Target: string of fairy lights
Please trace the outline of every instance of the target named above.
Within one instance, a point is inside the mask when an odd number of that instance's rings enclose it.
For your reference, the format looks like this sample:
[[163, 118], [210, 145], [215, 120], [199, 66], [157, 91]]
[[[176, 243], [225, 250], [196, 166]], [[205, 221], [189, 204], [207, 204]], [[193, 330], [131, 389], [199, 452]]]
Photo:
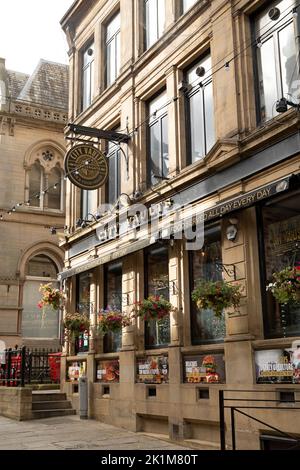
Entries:
[[[267, 35], [270, 31], [276, 31], [282, 27], [282, 21], [288, 18], [289, 14], [295, 17], [298, 15], [298, 10], [300, 3], [295, 5], [291, 5], [283, 10], [282, 13], [288, 12], [281, 16], [274, 28], [274, 24], [263, 33], [263, 29], [273, 23], [272, 19], [263, 26], [260, 30], [260, 36], [251, 40], [248, 44], [246, 40], [242, 45], [242, 49], [238, 52], [231, 51], [204, 73], [205, 77], [202, 81], [198, 78], [189, 83], [188, 89], [183, 89], [183, 91], [179, 96], [175, 96], [158, 108], [152, 113], [147, 115], [145, 119], [137, 126], [127, 132], [125, 139], [120, 139], [118, 143], [113, 143], [109, 150], [111, 153], [114, 149], [118, 150], [121, 144], [138, 134], [139, 129], [146, 124], [148, 124], [151, 117], [156, 118], [157, 113], [178, 100], [196, 88], [203, 88], [212, 81], [212, 77], [220, 71], [225, 69], [226, 71], [230, 70], [230, 64], [248, 49], [257, 46], [259, 49], [262, 45], [262, 38]], [[10, 216], [23, 206], [30, 206], [33, 200], [39, 200], [52, 190], [56, 191], [61, 184], [61, 179], [33, 194], [25, 201], [17, 202], [8, 209], [0, 209], [0, 221], [4, 221], [4, 214]], [[66, 181], [71, 174], [78, 174], [81, 169], [94, 162], [94, 157], [88, 157], [83, 164], [77, 167], [70, 172], [64, 174], [63, 179]], [[97, 142], [86, 138], [85, 143], [95, 145], [100, 143], [100, 138]], [[76, 137], [71, 139], [76, 140]], [[11, 99], [12, 97], [7, 97]]]

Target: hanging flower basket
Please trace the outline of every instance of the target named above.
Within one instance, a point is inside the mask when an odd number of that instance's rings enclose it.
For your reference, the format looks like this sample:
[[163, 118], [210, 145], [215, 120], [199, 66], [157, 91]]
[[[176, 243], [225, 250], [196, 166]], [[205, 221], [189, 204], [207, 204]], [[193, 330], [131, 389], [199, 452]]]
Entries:
[[214, 311], [215, 316], [220, 318], [224, 309], [229, 308], [234, 308], [235, 311], [239, 307], [242, 294], [240, 285], [236, 285], [230, 284], [222, 280], [218, 281], [209, 281], [201, 280], [196, 288], [192, 291], [192, 300], [196, 302], [197, 307], [200, 309], [210, 309]]
[[295, 304], [300, 303], [300, 266], [293, 267], [287, 267], [278, 272], [274, 272], [272, 276], [274, 280], [266, 286], [266, 290], [271, 292], [278, 303], [283, 304]]
[[89, 329], [90, 325], [90, 321], [88, 317], [86, 315], [78, 313], [67, 313], [64, 319], [64, 327], [66, 331], [66, 333], [68, 337], [72, 336], [76, 338], [81, 333]]
[[119, 332], [122, 328], [130, 325], [130, 317], [122, 313], [119, 309], [112, 307], [107, 307], [107, 309], [102, 309], [98, 315], [97, 320], [97, 330], [102, 333], [106, 333], [110, 331], [113, 332]]
[[163, 296], [151, 296], [141, 301], [135, 302], [134, 312], [136, 317], [141, 317], [144, 321], [155, 320], [160, 320], [165, 317], [169, 315], [174, 308], [170, 302], [166, 300]]
[[42, 298], [38, 304], [38, 307], [42, 309], [43, 308], [47, 306], [48, 306], [52, 307], [55, 311], [62, 307], [65, 299], [65, 295], [64, 295], [63, 291], [60, 290], [56, 288], [52, 288], [52, 283], [47, 283], [49, 284], [41, 284], [39, 290], [42, 294]]

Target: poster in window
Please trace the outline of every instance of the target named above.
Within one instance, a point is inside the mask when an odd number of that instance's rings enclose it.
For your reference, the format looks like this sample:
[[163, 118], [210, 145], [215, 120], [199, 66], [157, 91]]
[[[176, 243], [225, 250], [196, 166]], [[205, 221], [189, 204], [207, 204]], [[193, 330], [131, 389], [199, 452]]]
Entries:
[[137, 382], [140, 383], [155, 384], [168, 383], [168, 356], [148, 356], [148, 357], [137, 358]]
[[109, 383], [119, 382], [119, 361], [120, 360], [116, 359], [115, 360], [99, 361], [97, 364], [97, 381], [104, 382], [111, 382]]
[[226, 383], [225, 372], [225, 365], [224, 358], [223, 354], [210, 354], [208, 355], [198, 355], [184, 356], [184, 382], [189, 383]]
[[[281, 383], [300, 384], [300, 342], [293, 342], [292, 348], [281, 349], [277, 349], [258, 351], [255, 352], [256, 378], [256, 382], [259, 384]], [[297, 346], [293, 343], [298, 343]]]
[[67, 372], [67, 380], [72, 381], [78, 381], [80, 377], [85, 376], [86, 374], [86, 361], [80, 361], [76, 362], [68, 363]]

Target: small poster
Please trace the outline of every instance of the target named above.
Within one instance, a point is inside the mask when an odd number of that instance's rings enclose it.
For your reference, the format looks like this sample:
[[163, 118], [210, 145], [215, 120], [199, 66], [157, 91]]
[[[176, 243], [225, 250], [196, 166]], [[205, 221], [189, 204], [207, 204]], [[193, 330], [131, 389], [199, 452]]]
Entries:
[[[275, 383], [283, 383], [300, 384], [300, 342], [296, 340], [290, 348], [282, 349], [277, 349], [258, 351], [255, 352], [256, 375], [256, 382], [260, 384]], [[298, 343], [296, 346], [294, 343]]]
[[76, 362], [68, 363], [67, 376], [67, 380], [72, 381], [78, 381], [81, 376], [85, 376], [86, 374], [86, 361], [80, 361]]
[[97, 364], [97, 381], [106, 382], [119, 382], [119, 359], [115, 360], [99, 361]]
[[208, 355], [198, 355], [184, 356], [184, 382], [189, 383], [225, 383], [225, 371], [224, 354], [210, 354]]
[[149, 357], [137, 358], [137, 382], [140, 383], [155, 384], [168, 383], [168, 356], [147, 356]]

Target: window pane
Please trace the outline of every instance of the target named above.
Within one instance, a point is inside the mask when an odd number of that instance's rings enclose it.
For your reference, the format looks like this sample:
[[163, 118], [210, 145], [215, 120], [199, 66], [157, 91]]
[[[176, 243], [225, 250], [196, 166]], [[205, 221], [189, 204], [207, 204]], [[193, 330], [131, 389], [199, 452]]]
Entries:
[[161, 160], [160, 156], [161, 148], [161, 143], [160, 126], [158, 122], [150, 127], [150, 161], [151, 169], [150, 167], [151, 173], [151, 184], [157, 184], [157, 179], [154, 175], [161, 175]]
[[97, 195], [97, 190], [82, 190], [81, 203], [81, 218], [85, 220], [91, 220], [92, 218], [91, 214], [93, 214], [94, 210], [94, 201], [96, 201]]
[[[147, 279], [146, 296], [153, 295], [162, 295], [165, 299], [169, 300], [169, 259], [167, 247], [155, 246], [155, 247], [146, 251], [146, 255], [145, 262], [147, 271], [146, 273]], [[165, 345], [170, 342], [170, 319], [169, 316], [159, 321], [152, 320], [145, 323], [145, 342], [147, 347]]]
[[183, 13], [185, 13], [191, 6], [195, 4], [197, 0], [182, 0], [183, 2]]
[[159, 39], [163, 34], [165, 27], [165, 0], [157, 0], [157, 7], [158, 25], [158, 34], [157, 39]]
[[162, 151], [162, 176], [166, 176], [168, 175], [169, 165], [168, 144], [168, 116], [164, 116], [161, 120], [162, 134], [162, 140], [161, 144], [162, 148], [161, 153]]
[[84, 50], [83, 55], [82, 83], [82, 110], [86, 109], [91, 103], [93, 97], [94, 87], [94, 43], [92, 43]]
[[[189, 123], [190, 127], [189, 131], [190, 135], [190, 162], [192, 163], [201, 159], [207, 154], [215, 142], [214, 123], [213, 90], [210, 74], [211, 74], [211, 58], [209, 54], [206, 57], [197, 63], [190, 69], [186, 72], [186, 81], [193, 86], [198, 82], [202, 81], [205, 85], [204, 87], [191, 90], [188, 100], [189, 112]], [[202, 68], [202, 75], [200, 78], [195, 71], [200, 68]]]
[[44, 255], [37, 255], [29, 260], [26, 270], [26, 275], [44, 278], [45, 277], [53, 279], [57, 279], [57, 274], [58, 272], [57, 267], [53, 261], [48, 257]]
[[107, 35], [106, 39], [107, 41], [113, 37], [120, 29], [120, 13], [119, 13], [108, 23], [107, 28]]
[[42, 169], [40, 165], [36, 163], [32, 166], [30, 170], [29, 181], [29, 195], [30, 205], [32, 206], [39, 207], [40, 205], [40, 199], [36, 197], [36, 196], [40, 194], [41, 188], [41, 181]]
[[[279, 202], [263, 209], [263, 232], [265, 248], [265, 270], [266, 284], [272, 281], [272, 273], [281, 270], [286, 267], [296, 264], [300, 264], [300, 250], [295, 250], [296, 243], [299, 241], [300, 225], [299, 205], [300, 200], [299, 195], [289, 198], [285, 198]], [[266, 309], [264, 309], [265, 336], [269, 338], [271, 337], [298, 336], [300, 333], [300, 306], [287, 306], [281, 309], [280, 305], [276, 302], [271, 292], [265, 292], [266, 287], [263, 284], [262, 291], [266, 296]]]
[[259, 90], [260, 96], [260, 103], [261, 119], [262, 121], [269, 120], [277, 114], [275, 108], [277, 97], [276, 72], [274, 46], [273, 38], [271, 38], [263, 43], [262, 47], [257, 49], [258, 59]]
[[57, 184], [56, 189], [53, 186], [57, 183], [61, 181], [61, 173], [59, 169], [55, 168], [53, 169], [52, 169], [48, 177], [48, 185], [49, 189], [47, 193], [48, 197], [48, 208], [57, 209], [59, 210], [61, 207], [61, 184]]
[[107, 45], [107, 65], [106, 63], [107, 69], [107, 86], [110, 86], [115, 80], [116, 73], [115, 66], [115, 43], [116, 42], [112, 41]]
[[[106, 307], [110, 306], [122, 310], [122, 263], [120, 262], [110, 264], [105, 267], [104, 298]], [[104, 352], [112, 352], [119, 351], [121, 347], [122, 341], [122, 331], [118, 332], [110, 332], [105, 334], [104, 341]]]
[[[206, 228], [203, 249], [191, 252], [191, 256], [192, 290], [197, 286], [198, 281], [202, 279], [216, 281], [222, 279], [222, 273], [217, 264], [222, 262], [221, 237], [221, 230], [219, 225]], [[193, 344], [222, 341], [225, 335], [225, 319], [223, 315], [221, 319], [215, 317], [214, 311], [207, 309], [198, 309], [195, 303], [191, 301], [191, 326], [192, 340]]]
[[190, 97], [189, 101], [190, 113], [190, 128], [191, 150], [191, 161], [192, 163], [201, 159], [205, 154], [204, 126], [203, 115], [203, 110], [202, 91], [200, 90]]
[[158, 37], [158, 31], [157, 33], [158, 28], [157, 7], [157, 0], [145, 0], [146, 16], [146, 47], [148, 48], [157, 41]]
[[[44, 307], [44, 310], [39, 309], [37, 305], [41, 298], [41, 294], [39, 291], [41, 280], [38, 281], [26, 280], [24, 285], [23, 298], [22, 327], [22, 336], [29, 338], [58, 338], [58, 330], [59, 312], [52, 309], [52, 307]], [[53, 288], [59, 288], [58, 284], [52, 283]]]
[[[168, 102], [166, 92], [163, 92], [155, 98], [149, 102], [149, 109], [150, 119], [150, 123], [154, 121], [159, 117], [166, 113], [167, 109], [167, 106], [163, 106]], [[154, 118], [153, 113], [157, 113], [155, 117]]]
[[299, 88], [299, 82], [298, 67], [296, 59], [296, 51], [294, 33], [294, 28], [293, 23], [291, 23], [278, 33], [280, 53], [280, 59], [283, 93], [281, 95], [288, 99], [292, 99], [288, 94], [292, 94], [296, 92]]
[[206, 145], [206, 149], [205, 153], [208, 153], [210, 149], [211, 149], [215, 142], [214, 116], [213, 93], [213, 86], [211, 82], [210, 84], [206, 85], [204, 91], [203, 90], [204, 96], [205, 122]]

